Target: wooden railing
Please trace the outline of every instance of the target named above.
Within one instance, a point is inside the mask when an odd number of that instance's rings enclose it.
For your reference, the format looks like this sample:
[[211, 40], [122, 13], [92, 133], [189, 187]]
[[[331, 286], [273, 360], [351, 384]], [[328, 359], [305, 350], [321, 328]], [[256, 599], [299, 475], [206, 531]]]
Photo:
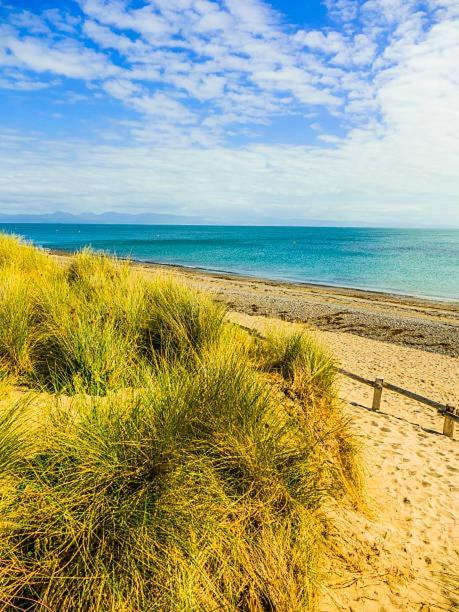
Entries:
[[[336, 368], [339, 373], [363, 384], [373, 387], [374, 391], [372, 403], [372, 410], [376, 411], [380, 410], [383, 388], [404, 396], [408, 398], [437, 409], [437, 412], [444, 417], [443, 434], [453, 439], [454, 433], [455, 423], [459, 423], [459, 413], [458, 409], [448, 404], [441, 403], [411, 391], [387, 382], [382, 378], [378, 378], [371, 380], [341, 368]], [[236, 325], [255, 337], [262, 340], [267, 339], [258, 330], [236, 323]]]
[[421, 403], [437, 409], [438, 413], [444, 416], [443, 434], [451, 438], [454, 436], [454, 429], [455, 423], [459, 423], [459, 415], [456, 409], [451, 405], [441, 403], [411, 391], [387, 382], [382, 378], [377, 378], [373, 381], [338, 367], [338, 372], [356, 381], [374, 388], [372, 407], [373, 411], [378, 411], [380, 408], [383, 389], [387, 389]]

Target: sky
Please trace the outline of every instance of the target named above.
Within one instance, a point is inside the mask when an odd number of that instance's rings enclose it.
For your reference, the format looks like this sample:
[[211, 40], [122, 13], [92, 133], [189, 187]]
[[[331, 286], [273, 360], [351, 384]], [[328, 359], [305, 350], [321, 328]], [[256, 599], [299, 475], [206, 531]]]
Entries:
[[0, 213], [94, 212], [153, 213], [196, 216], [210, 223], [310, 224], [319, 223], [388, 226], [459, 226], [459, 0], [274, 0], [0, 0]]

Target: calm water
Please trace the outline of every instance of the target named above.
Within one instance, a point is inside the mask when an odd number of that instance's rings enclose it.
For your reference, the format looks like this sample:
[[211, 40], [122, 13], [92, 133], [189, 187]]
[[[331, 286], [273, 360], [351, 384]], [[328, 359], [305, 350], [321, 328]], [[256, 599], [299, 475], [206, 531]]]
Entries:
[[432, 230], [294, 227], [155, 226], [34, 224], [0, 224], [0, 230], [20, 234], [45, 247], [72, 250], [88, 245], [96, 249], [139, 260], [191, 266], [281, 280], [317, 283], [455, 300], [459, 299], [459, 230]]

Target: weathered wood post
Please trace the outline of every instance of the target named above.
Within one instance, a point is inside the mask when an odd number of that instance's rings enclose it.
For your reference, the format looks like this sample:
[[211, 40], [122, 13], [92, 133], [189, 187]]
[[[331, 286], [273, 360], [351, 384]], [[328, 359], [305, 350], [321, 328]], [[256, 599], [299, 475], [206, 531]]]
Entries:
[[447, 413], [455, 414], [455, 408], [451, 406], [447, 405], [446, 410], [444, 417], [443, 434], [448, 437], [453, 438], [454, 436], [455, 421], [449, 417]]
[[383, 386], [383, 379], [381, 378], [376, 378], [374, 384], [374, 392], [372, 406], [372, 410], [377, 411], [380, 409], [381, 401]]

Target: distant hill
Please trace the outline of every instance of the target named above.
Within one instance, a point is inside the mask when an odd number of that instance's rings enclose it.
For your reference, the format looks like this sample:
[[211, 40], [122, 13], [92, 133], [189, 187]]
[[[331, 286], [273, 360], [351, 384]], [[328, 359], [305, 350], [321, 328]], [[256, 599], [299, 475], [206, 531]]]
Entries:
[[93, 213], [86, 213], [74, 214], [61, 211], [52, 213], [40, 214], [4, 214], [0, 213], [0, 223], [52, 223], [75, 224], [124, 224], [139, 225], [172, 224], [205, 224], [207, 220], [194, 216], [184, 216], [169, 214], [148, 213], [136, 214], [129, 214], [113, 212], [107, 212], [99, 214]]
[[[345, 227], [357, 225], [346, 221], [335, 222], [328, 220], [314, 220], [308, 221], [304, 219], [290, 218], [279, 219], [268, 217], [261, 217], [249, 214], [245, 220], [204, 217], [154, 213], [144, 213], [136, 214], [112, 212], [96, 213], [84, 213], [74, 214], [61, 211], [51, 213], [37, 214], [5, 214], [0, 212], [0, 223], [61, 224], [108, 224], [131, 225], [243, 225], [266, 226], [312, 226], [321, 227], [340, 226]], [[358, 225], [365, 227], [364, 222]]]
[[[341, 220], [315, 219], [306, 219], [287, 217], [280, 219], [248, 212], [244, 218], [226, 218], [209, 216], [205, 217], [187, 215], [155, 213], [143, 213], [135, 214], [110, 211], [102, 213], [81, 213], [75, 214], [62, 211], [56, 211], [51, 213], [37, 214], [7, 214], [0, 212], [0, 223], [61, 224], [108, 224], [131, 225], [220, 225], [248, 226], [335, 227], [420, 227], [432, 228], [436, 226], [418, 224], [417, 226], [405, 225], [395, 225], [389, 222], [376, 226], [370, 223]], [[442, 229], [441, 225], [435, 227]]]

